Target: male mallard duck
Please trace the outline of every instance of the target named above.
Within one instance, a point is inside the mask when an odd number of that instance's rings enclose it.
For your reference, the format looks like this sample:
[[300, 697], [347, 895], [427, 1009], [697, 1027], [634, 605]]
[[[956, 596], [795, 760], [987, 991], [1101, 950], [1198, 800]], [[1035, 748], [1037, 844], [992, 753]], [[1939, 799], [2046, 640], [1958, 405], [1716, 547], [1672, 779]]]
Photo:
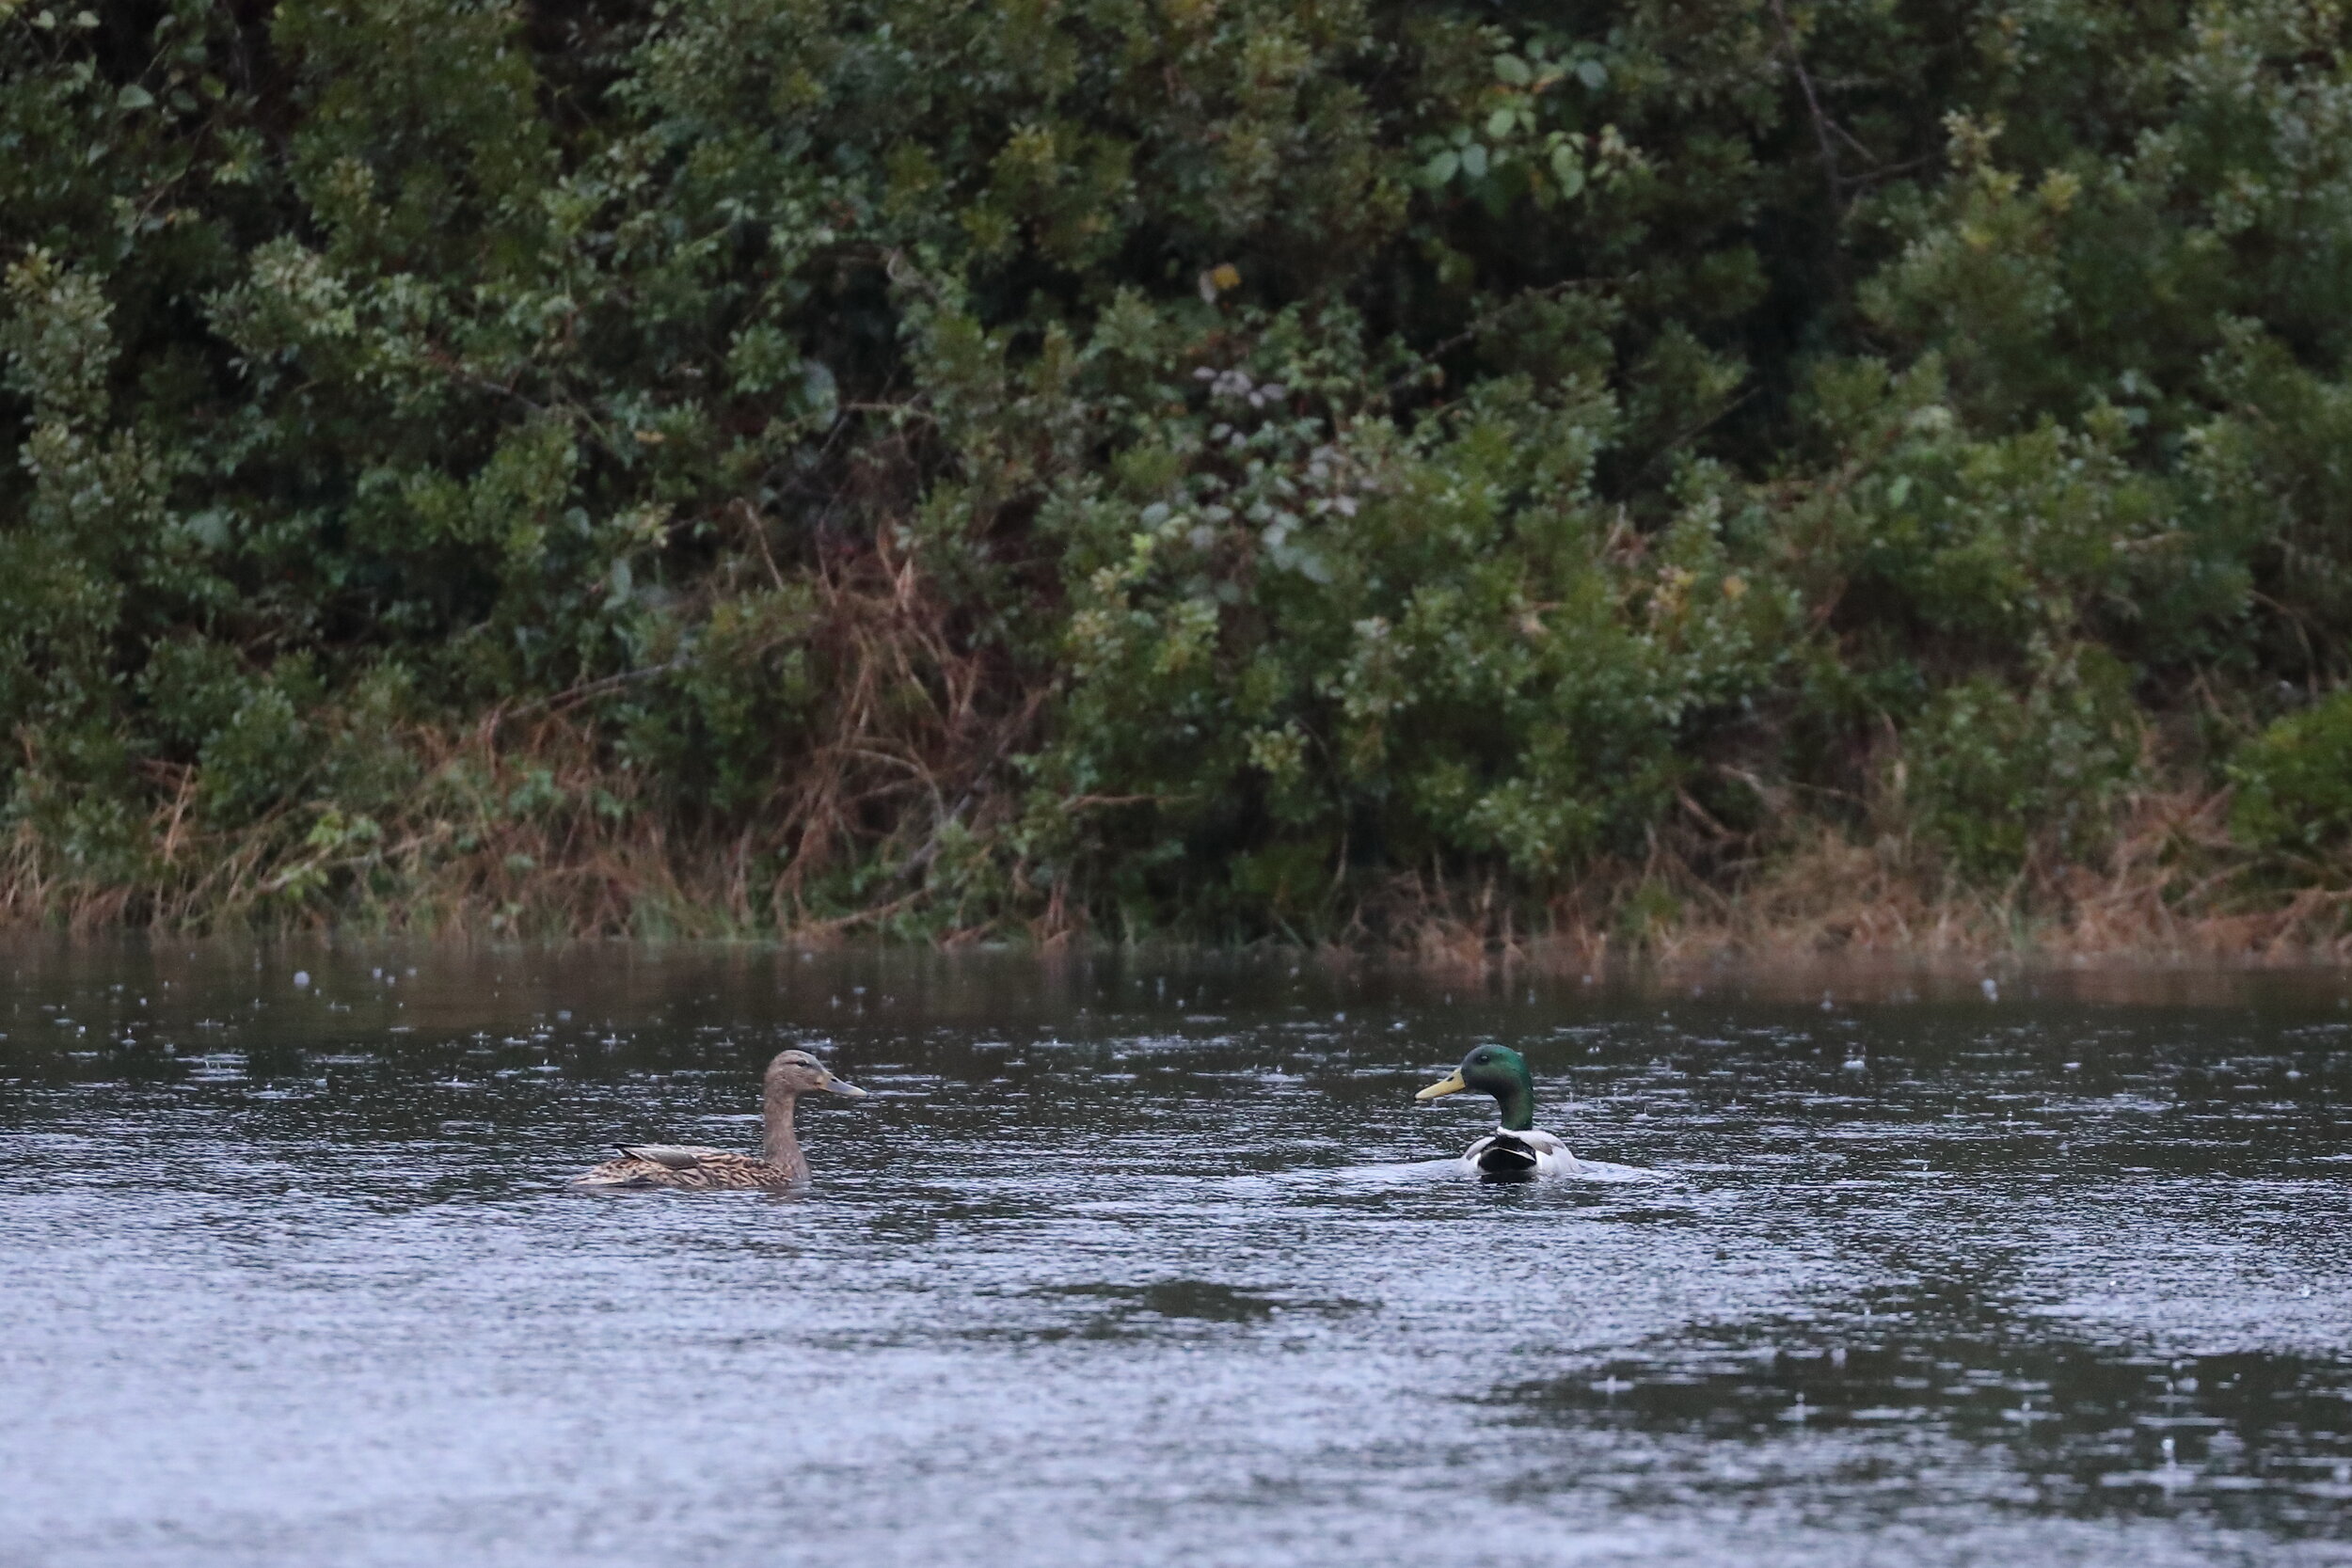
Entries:
[[1555, 1135], [1534, 1128], [1534, 1085], [1526, 1062], [1518, 1052], [1500, 1045], [1482, 1045], [1471, 1051], [1449, 1077], [1418, 1092], [1417, 1101], [1425, 1101], [1470, 1089], [1490, 1095], [1497, 1101], [1501, 1114], [1498, 1131], [1472, 1143], [1460, 1158], [1465, 1166], [1487, 1178], [1513, 1179], [1576, 1171], [1579, 1164], [1565, 1144]]
[[809, 1168], [795, 1137], [794, 1112], [797, 1096], [820, 1090], [860, 1100], [866, 1092], [834, 1076], [817, 1058], [801, 1050], [787, 1050], [773, 1058], [765, 1072], [763, 1096], [764, 1143], [761, 1158], [708, 1148], [659, 1145], [621, 1146], [622, 1158], [606, 1163], [575, 1179], [576, 1184], [618, 1188], [747, 1189], [787, 1186], [807, 1180]]

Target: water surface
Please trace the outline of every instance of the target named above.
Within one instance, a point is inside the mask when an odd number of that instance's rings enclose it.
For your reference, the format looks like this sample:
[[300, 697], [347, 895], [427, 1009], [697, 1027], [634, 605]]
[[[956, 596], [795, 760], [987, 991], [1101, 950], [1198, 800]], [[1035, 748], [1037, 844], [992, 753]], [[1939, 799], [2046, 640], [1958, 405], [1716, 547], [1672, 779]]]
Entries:
[[[603, 946], [541, 954], [154, 946], [0, 951], [0, 1563], [66, 1565], [932, 1560], [1026, 1564], [2352, 1562], [2352, 1017], [2339, 978], [2122, 976], [1873, 981], [1821, 999], [1813, 981], [1637, 988], [1413, 979], [1255, 963], [1168, 967]], [[786, 1045], [812, 1047], [874, 1097], [803, 1112], [816, 1182], [803, 1195], [580, 1195], [564, 1182], [622, 1140], [753, 1145], [757, 1069]], [[1416, 1107], [1411, 1093], [1485, 1038], [1530, 1054], [1545, 1124], [1618, 1179], [1484, 1187], [1441, 1162], [1487, 1123], [1466, 1098]]]

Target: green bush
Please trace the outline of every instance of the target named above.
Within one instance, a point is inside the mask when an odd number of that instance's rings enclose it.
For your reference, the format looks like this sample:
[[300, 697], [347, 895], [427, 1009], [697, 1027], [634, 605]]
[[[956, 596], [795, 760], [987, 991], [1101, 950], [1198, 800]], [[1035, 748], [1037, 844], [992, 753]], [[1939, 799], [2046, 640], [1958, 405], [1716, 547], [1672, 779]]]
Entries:
[[2238, 750], [2227, 769], [2235, 788], [2231, 822], [2233, 834], [2249, 846], [2265, 851], [2310, 855], [2338, 848], [2352, 835], [2352, 691], [2340, 691], [2299, 713], [2279, 720]]
[[2022, 693], [1989, 676], [1971, 677], [1940, 691], [1906, 736], [1905, 762], [1921, 831], [1967, 877], [1994, 878], [2014, 874], [2037, 850], [2058, 861], [2079, 860], [2099, 849], [2106, 835], [2113, 805], [2137, 770], [2140, 733], [2125, 670], [2102, 649], [2082, 648], [2048, 661], [2031, 686]]
[[1080, 927], [1243, 935], [1338, 931], [1399, 889], [1488, 888], [1533, 914], [1600, 873], [1667, 890], [1666, 861], [1732, 878], [1817, 814], [1855, 833], [1889, 735], [1900, 736], [1913, 830], [1967, 878], [2005, 878], [2034, 856], [2096, 860], [2144, 748], [2185, 705], [2346, 677], [2352, 574], [2342, 451], [2352, 425], [2352, 72], [2333, 13], [2287, 0], [1810, 6], [1087, 0], [953, 8], [905, 0], [287, 0], [249, 7], [0, 5], [0, 800], [25, 884], [164, 919], [389, 909], [439, 886], [513, 924], [543, 886], [561, 922], [691, 928], [697, 900], [728, 924], [868, 923], [903, 937]]

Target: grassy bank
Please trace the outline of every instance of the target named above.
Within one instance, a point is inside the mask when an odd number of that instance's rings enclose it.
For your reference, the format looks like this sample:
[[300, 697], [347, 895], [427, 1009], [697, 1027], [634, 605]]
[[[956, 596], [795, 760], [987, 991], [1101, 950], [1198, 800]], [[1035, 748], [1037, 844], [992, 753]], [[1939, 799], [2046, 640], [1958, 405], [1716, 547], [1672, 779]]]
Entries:
[[[841, 915], [793, 914], [792, 889], [771, 877], [807, 829], [788, 820], [730, 838], [673, 836], [664, 818], [628, 797], [635, 779], [600, 765], [591, 725], [542, 716], [402, 737], [416, 777], [405, 807], [375, 819], [289, 809], [231, 836], [203, 827], [184, 773], [148, 828], [157, 847], [151, 875], [136, 882], [59, 879], [24, 829], [0, 872], [0, 920], [22, 927], [310, 930], [503, 940], [603, 937], [779, 940], [806, 947], [897, 941], [1059, 947], [1201, 933], [1108, 929], [1068, 904], [1012, 918], [990, 905], [960, 924], [931, 894], [920, 861]], [[2129, 801], [2100, 862], [2031, 863], [1998, 884], [1958, 878], [1937, 848], [1893, 831], [1868, 838], [1814, 821], [1782, 843], [1747, 846], [1749, 859], [1705, 873], [1667, 840], [1643, 860], [1599, 858], [1540, 903], [1499, 877], [1475, 884], [1428, 874], [1336, 879], [1313, 923], [1207, 933], [1226, 941], [1327, 943], [1446, 968], [1523, 964], [1542, 971], [1736, 958], [1773, 963], [1836, 957], [1967, 960], [2002, 957], [2295, 962], [2351, 958], [2342, 892], [2325, 885], [2281, 887], [2269, 858], [2249, 851], [2229, 833], [2230, 793], [2146, 793]]]
[[65, 7], [0, 0], [0, 915], [22, 924], [788, 935], [805, 940], [1328, 942], [1398, 950], [2337, 952], [2352, 873], [2352, 80], [2339, 8], [2280, 1], [1594, 6], [1095, 0], [950, 8], [886, 0], [387, 0]]

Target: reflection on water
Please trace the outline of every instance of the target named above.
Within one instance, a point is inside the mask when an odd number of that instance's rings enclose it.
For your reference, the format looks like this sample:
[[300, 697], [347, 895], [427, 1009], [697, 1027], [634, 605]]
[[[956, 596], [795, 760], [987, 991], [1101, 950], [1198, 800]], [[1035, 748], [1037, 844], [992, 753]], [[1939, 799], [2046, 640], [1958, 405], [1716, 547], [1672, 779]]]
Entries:
[[[1006, 1563], [2329, 1562], [2352, 1560], [2352, 1291], [2347, 1291], [2352, 1012], [2341, 976], [2120, 974], [1810, 975], [1653, 985], [1470, 984], [1265, 964], [1041, 963], [612, 946], [540, 954], [123, 946], [0, 953], [0, 1564], [843, 1560], [861, 1552]], [[755, 1146], [758, 1068], [787, 1044], [814, 1047], [874, 1098], [800, 1117], [817, 1182], [793, 1195], [579, 1195], [564, 1182], [622, 1141]], [[1540, 1122], [1571, 1141], [1594, 1180], [1483, 1187], [1453, 1165], [1482, 1107], [1413, 1104], [1414, 1090], [1485, 1037], [1519, 1045], [1537, 1071]]]

